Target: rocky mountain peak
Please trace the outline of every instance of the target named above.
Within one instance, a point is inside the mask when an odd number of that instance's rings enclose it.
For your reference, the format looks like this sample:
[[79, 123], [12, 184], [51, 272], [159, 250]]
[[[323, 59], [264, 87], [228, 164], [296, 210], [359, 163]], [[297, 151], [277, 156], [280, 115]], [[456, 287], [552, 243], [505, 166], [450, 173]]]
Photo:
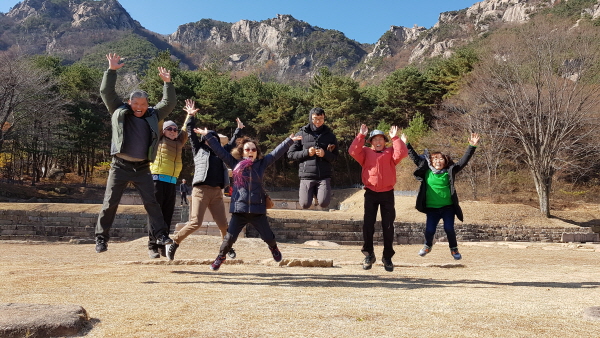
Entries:
[[10, 12], [6, 14], [20, 24], [30, 21], [49, 21], [60, 20], [61, 23], [70, 22], [71, 27], [78, 28], [101, 29], [130, 29], [141, 28], [140, 24], [136, 21], [132, 19], [128, 12], [123, 8], [117, 0], [65, 0], [61, 1], [51, 0], [24, 0], [16, 5]]

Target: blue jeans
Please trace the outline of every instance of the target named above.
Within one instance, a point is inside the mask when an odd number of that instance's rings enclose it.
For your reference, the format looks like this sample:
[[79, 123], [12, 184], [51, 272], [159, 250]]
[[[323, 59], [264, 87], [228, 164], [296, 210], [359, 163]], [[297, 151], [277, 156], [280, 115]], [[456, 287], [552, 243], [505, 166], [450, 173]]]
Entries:
[[457, 247], [456, 233], [454, 227], [455, 210], [453, 205], [445, 206], [441, 208], [428, 208], [426, 212], [425, 245], [432, 247], [434, 237], [438, 223], [442, 219], [444, 223], [444, 230], [447, 236], [449, 247], [453, 248]]

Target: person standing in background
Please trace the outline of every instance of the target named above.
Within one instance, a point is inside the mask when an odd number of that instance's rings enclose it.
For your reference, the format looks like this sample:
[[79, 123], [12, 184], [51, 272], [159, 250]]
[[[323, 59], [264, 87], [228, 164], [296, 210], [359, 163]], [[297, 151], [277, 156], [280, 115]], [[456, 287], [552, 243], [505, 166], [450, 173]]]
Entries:
[[180, 192], [181, 198], [180, 205], [183, 206], [183, 204], [188, 205], [188, 202], [187, 197], [189, 193], [189, 188], [186, 183], [186, 179], [182, 179], [180, 186]]

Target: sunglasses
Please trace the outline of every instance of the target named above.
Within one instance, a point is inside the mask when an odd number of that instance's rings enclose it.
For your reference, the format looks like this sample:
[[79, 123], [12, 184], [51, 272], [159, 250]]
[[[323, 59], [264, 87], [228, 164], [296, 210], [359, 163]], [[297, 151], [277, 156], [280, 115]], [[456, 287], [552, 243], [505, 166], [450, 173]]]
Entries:
[[178, 129], [173, 127], [168, 127], [164, 129], [167, 131], [175, 131], [175, 133]]
[[258, 150], [255, 148], [245, 148], [242, 150], [249, 152], [255, 152]]

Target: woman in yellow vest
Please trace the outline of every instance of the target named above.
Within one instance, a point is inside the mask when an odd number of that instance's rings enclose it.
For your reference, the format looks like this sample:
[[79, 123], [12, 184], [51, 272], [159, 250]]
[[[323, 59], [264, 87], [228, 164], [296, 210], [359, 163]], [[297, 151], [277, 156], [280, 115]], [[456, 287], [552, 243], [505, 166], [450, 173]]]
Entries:
[[[182, 167], [182, 150], [188, 139], [188, 135], [185, 129], [185, 123], [180, 132], [175, 122], [168, 120], [162, 124], [162, 131], [159, 138], [159, 142], [155, 161], [151, 163], [150, 169], [153, 177], [154, 185], [154, 190], [156, 198], [161, 207], [165, 223], [169, 229], [175, 208], [176, 196], [177, 178], [181, 171]], [[150, 258], [158, 258], [161, 256], [166, 256], [165, 246], [156, 244], [155, 239], [150, 232], [148, 245]]]

